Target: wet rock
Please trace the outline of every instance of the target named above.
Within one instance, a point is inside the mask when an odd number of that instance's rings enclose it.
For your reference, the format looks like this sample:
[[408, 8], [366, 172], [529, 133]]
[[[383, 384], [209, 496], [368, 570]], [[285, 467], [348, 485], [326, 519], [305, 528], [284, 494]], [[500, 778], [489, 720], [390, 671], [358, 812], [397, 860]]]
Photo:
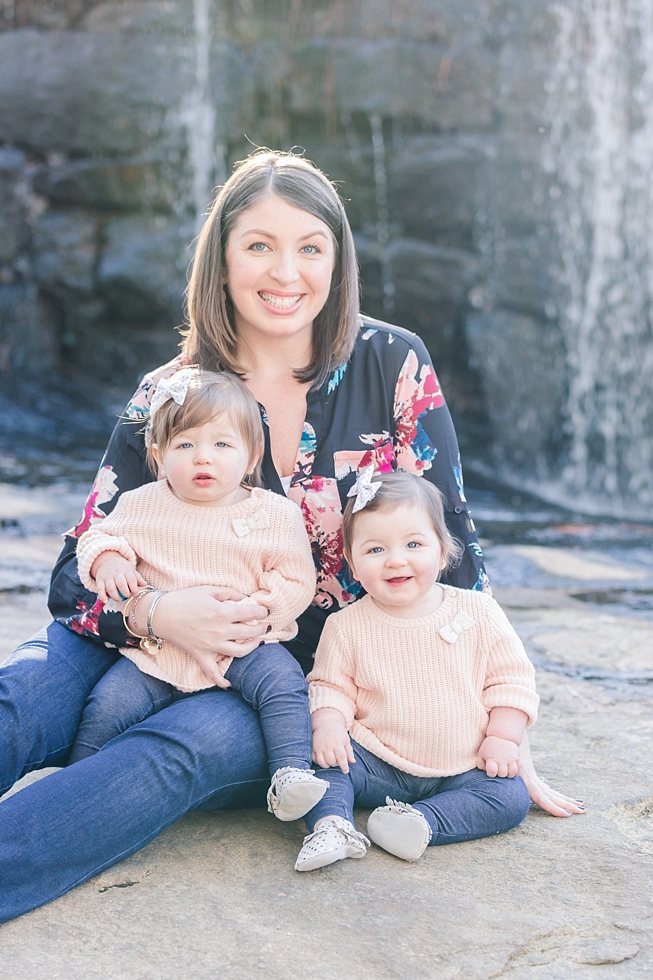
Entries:
[[[546, 325], [532, 317], [503, 310], [468, 315], [466, 323], [467, 340], [476, 365], [482, 378], [488, 414], [494, 430], [496, 459], [501, 463], [508, 460], [512, 466], [521, 466], [535, 473], [546, 472], [549, 458], [559, 454], [561, 437], [559, 410], [565, 391], [564, 352], [558, 330], [554, 325]], [[533, 364], [537, 364], [537, 373], [532, 370]]]
[[53, 311], [43, 299], [34, 283], [18, 283], [0, 287], [0, 364], [3, 372], [13, 371], [19, 373], [25, 371], [36, 372], [50, 369], [56, 364], [57, 354], [55, 339], [56, 319]]
[[90, 294], [94, 284], [94, 271], [98, 249], [98, 227], [96, 219], [87, 211], [52, 212], [42, 215], [34, 227], [32, 243], [34, 273], [40, 284], [48, 291], [58, 296], [69, 291], [75, 294]]
[[186, 285], [186, 271], [191, 258], [189, 247], [194, 232], [193, 225], [162, 216], [140, 216], [110, 219], [104, 226], [105, 245], [98, 270], [98, 283], [115, 316], [120, 319], [154, 320], [162, 313], [168, 313], [177, 322], [181, 322], [183, 293]]
[[33, 184], [35, 190], [56, 205], [81, 206], [99, 211], [133, 210], [171, 211], [179, 201], [179, 175], [166, 160], [146, 159], [147, 160], [109, 161], [84, 160], [68, 162], [60, 166], [45, 169], [35, 177]]

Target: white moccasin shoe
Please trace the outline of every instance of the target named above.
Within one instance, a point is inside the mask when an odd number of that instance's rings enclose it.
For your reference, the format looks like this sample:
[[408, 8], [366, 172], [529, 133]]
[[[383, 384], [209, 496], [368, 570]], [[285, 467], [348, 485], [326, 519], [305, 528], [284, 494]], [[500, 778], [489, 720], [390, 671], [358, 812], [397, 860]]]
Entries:
[[295, 864], [295, 871], [311, 871], [346, 858], [364, 858], [371, 843], [365, 836], [357, 831], [350, 821], [338, 816], [322, 818], [313, 833], [304, 838], [304, 842]]
[[416, 861], [424, 852], [432, 838], [432, 831], [424, 815], [413, 807], [387, 797], [386, 806], [375, 809], [369, 817], [367, 826], [368, 834], [373, 842], [388, 852], [406, 861]]
[[304, 770], [292, 767], [283, 767], [274, 773], [267, 796], [268, 810], [282, 821], [293, 821], [305, 815], [319, 802], [330, 784], [325, 780], [316, 777], [313, 770]]

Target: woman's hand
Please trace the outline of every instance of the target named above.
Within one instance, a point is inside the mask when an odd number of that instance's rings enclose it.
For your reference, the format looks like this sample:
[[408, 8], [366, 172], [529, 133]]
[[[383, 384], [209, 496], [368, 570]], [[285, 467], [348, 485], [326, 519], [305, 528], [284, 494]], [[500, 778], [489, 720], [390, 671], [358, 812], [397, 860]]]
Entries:
[[[258, 646], [267, 630], [267, 609], [256, 604], [239, 603], [245, 596], [233, 589], [208, 586], [200, 586], [168, 593], [158, 601], [153, 619], [152, 627], [155, 635], [172, 643], [187, 653], [218, 686], [225, 687], [225, 682], [216, 662], [218, 657], [243, 657]], [[147, 634], [145, 625], [152, 598], [148, 595], [137, 605], [138, 631]]]
[[520, 748], [520, 757], [522, 765], [520, 774], [526, 785], [532, 802], [545, 811], [556, 817], [567, 817], [586, 813], [581, 801], [573, 800], [551, 789], [536, 773], [530, 751], [527, 734], [524, 735]]
[[355, 763], [355, 758], [343, 716], [337, 709], [329, 708], [320, 708], [312, 714], [313, 732], [313, 758], [317, 764], [324, 768], [333, 768], [339, 766], [343, 773], [348, 773], [349, 769], [348, 763]]

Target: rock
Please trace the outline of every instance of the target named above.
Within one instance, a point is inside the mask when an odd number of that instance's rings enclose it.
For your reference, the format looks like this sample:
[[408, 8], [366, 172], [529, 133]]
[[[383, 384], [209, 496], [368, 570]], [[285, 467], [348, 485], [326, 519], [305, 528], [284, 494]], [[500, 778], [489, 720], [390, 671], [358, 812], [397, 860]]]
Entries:
[[57, 351], [55, 342], [56, 322], [52, 309], [41, 299], [35, 283], [18, 283], [0, 287], [0, 361], [3, 371], [24, 372], [36, 372], [52, 369], [56, 363]]
[[162, 216], [121, 217], [110, 219], [104, 226], [103, 233], [106, 242], [97, 273], [99, 288], [116, 319], [154, 321], [164, 313], [174, 322], [181, 323], [183, 295], [187, 283], [186, 272], [192, 256], [190, 246], [195, 234], [194, 225]]
[[559, 410], [565, 391], [564, 349], [559, 332], [554, 325], [546, 325], [528, 316], [503, 310], [468, 315], [466, 322], [467, 341], [483, 383], [488, 414], [493, 428], [496, 459], [500, 466], [509, 461], [509, 467], [519, 467], [534, 473], [546, 473], [550, 459], [558, 457], [563, 447]]
[[175, 173], [168, 162], [163, 159], [135, 159], [127, 161], [101, 160], [72, 161], [50, 168], [46, 168], [34, 178], [34, 189], [56, 205], [80, 206], [103, 211], [121, 210], [132, 211], [147, 210], [168, 212], [173, 211], [179, 200], [179, 172]]
[[444, 130], [476, 129], [487, 127], [491, 123], [493, 93], [497, 79], [497, 62], [482, 49], [469, 44], [454, 52], [446, 46], [389, 39], [367, 41], [356, 38], [342, 38], [337, 45], [327, 45], [322, 38], [294, 51], [289, 83], [292, 111], [307, 114], [314, 110], [323, 111], [330, 99], [346, 112], [380, 113], [391, 116], [417, 116]]
[[97, 260], [98, 246], [98, 225], [94, 217], [85, 211], [45, 212], [34, 226], [32, 242], [33, 265], [36, 278], [47, 291], [59, 296], [68, 293], [87, 295], [92, 292], [94, 284], [94, 268]]
[[25, 247], [28, 240], [28, 231], [26, 219], [24, 198], [25, 186], [24, 171], [26, 162], [24, 156], [20, 151], [9, 148], [0, 148], [0, 265], [13, 262]]

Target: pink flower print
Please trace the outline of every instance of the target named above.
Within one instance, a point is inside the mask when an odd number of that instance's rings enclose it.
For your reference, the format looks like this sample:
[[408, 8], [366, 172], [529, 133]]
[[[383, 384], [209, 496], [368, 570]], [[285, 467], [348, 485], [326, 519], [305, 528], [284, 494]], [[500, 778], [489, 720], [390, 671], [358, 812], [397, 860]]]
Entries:
[[116, 483], [116, 475], [111, 466], [101, 466], [85, 504], [80, 523], [64, 533], [63, 537], [69, 536], [78, 538], [94, 524], [103, 519], [107, 515], [99, 508], [102, 504], [111, 501], [118, 491], [118, 487]]
[[430, 364], [419, 365], [416, 353], [411, 348], [402, 367], [396, 386], [394, 411], [395, 423], [395, 442], [397, 465], [407, 471], [418, 474], [431, 467], [431, 463], [437, 452], [419, 421], [426, 412], [442, 406], [444, 401], [435, 372]]
[[99, 636], [99, 628], [98, 623], [99, 617], [103, 609], [103, 604], [98, 598], [92, 607], [81, 601], [77, 602], [76, 607], [79, 611], [80, 615], [74, 615], [67, 619], [60, 621], [73, 631], [81, 635], [89, 634]]

